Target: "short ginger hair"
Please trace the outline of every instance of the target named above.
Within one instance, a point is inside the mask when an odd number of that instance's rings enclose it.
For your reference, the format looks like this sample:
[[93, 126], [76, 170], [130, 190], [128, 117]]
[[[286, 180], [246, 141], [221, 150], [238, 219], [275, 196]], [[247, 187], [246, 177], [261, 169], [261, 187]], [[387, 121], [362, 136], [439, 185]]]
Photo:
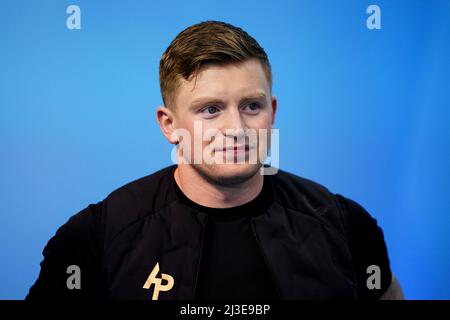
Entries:
[[162, 98], [165, 106], [174, 111], [174, 97], [180, 83], [179, 82], [180, 77], [189, 80], [197, 76], [200, 68], [206, 63], [211, 64], [226, 65], [226, 64], [243, 62], [253, 58], [258, 60], [261, 64], [269, 85], [270, 91], [272, 88], [272, 73], [267, 54], [257, 41], [246, 32], [240, 28], [224, 22], [210, 20], [193, 25], [180, 32], [170, 44], [163, 54], [159, 66], [159, 79]]

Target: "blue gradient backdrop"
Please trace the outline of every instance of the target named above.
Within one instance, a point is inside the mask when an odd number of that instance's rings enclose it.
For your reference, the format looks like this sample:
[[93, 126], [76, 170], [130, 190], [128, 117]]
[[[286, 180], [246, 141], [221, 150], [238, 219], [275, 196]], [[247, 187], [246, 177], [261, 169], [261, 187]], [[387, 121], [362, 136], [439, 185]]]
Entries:
[[[363, 205], [378, 221], [384, 231], [393, 269], [409, 299], [450, 299], [450, 1], [260, 1], [8, 1], [0, 0], [0, 218], [0, 299], [22, 299], [38, 275], [42, 249], [59, 226], [90, 203], [100, 201], [115, 188], [170, 164], [170, 147], [156, 126], [155, 109], [161, 102], [158, 79], [158, 64], [163, 51], [182, 29], [204, 20], [222, 20], [242, 27], [258, 40], [270, 56], [274, 74], [274, 94], [280, 99], [276, 127], [280, 129], [280, 168], [323, 183], [332, 191], [346, 195]], [[370, 3], [381, 6], [382, 30], [366, 29], [366, 9]], [[82, 30], [66, 29], [66, 9], [71, 3], [81, 7]]]

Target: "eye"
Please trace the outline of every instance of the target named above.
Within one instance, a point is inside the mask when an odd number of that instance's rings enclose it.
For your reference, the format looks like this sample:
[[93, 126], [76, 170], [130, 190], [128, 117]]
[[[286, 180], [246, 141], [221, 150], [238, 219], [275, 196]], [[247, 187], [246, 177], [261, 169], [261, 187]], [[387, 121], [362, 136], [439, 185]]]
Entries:
[[251, 103], [247, 104], [244, 108], [247, 111], [254, 114], [255, 113], [257, 113], [261, 107], [260, 104], [256, 103]]
[[209, 106], [205, 108], [202, 111], [202, 113], [213, 114], [217, 112], [218, 111], [220, 110], [217, 107], [213, 106]]
[[219, 110], [216, 106], [207, 106], [207, 107], [202, 109], [201, 112], [202, 113], [208, 116], [216, 114]]

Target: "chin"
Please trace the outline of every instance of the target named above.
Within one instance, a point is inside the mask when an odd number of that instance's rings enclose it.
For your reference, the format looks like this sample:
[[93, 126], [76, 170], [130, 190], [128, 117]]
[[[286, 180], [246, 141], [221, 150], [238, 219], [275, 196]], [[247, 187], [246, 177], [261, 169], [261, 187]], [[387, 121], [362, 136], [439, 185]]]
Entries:
[[238, 184], [246, 181], [253, 177], [256, 174], [258, 174], [262, 164], [253, 164], [245, 163], [241, 164], [235, 163], [231, 163], [229, 164], [215, 164], [209, 165], [205, 164], [199, 165], [193, 165], [195, 169], [203, 176], [209, 180], [217, 184], [224, 185], [229, 185]]

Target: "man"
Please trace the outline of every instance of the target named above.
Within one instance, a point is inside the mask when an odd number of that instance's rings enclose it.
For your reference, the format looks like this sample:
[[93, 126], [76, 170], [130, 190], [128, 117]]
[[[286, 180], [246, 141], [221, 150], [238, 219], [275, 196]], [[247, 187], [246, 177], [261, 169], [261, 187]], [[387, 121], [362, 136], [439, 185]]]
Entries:
[[402, 298], [401, 290], [391, 271], [382, 231], [372, 217], [357, 203], [338, 194], [334, 194], [319, 184], [287, 172], [264, 165], [268, 149], [273, 146], [271, 135], [262, 133], [272, 132], [278, 101], [272, 94], [272, 72], [267, 55], [255, 40], [241, 29], [222, 22], [206, 21], [187, 28], [175, 38], [162, 56], [159, 73], [164, 106], [157, 109], [157, 120], [162, 132], [169, 142], [176, 145], [177, 163], [119, 188], [102, 201], [88, 206], [60, 228], [44, 249], [39, 277], [26, 298], [151, 299], [359, 299]]

